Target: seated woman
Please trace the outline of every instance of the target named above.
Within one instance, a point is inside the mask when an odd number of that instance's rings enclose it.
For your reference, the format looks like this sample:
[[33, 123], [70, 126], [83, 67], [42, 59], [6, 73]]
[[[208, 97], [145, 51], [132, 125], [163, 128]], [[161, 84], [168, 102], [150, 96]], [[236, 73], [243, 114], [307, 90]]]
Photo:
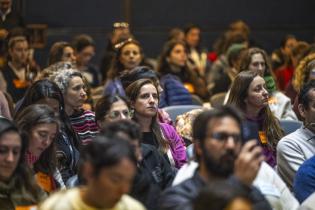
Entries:
[[71, 124], [73, 128], [80, 138], [80, 145], [86, 145], [93, 140], [99, 130], [95, 121], [95, 113], [89, 110], [84, 110], [82, 107], [85, 101], [86, 97], [85, 85], [82, 74], [78, 71], [74, 69], [64, 69], [57, 72], [50, 77], [51, 80], [57, 84], [61, 91], [63, 95], [65, 104], [65, 111], [69, 118]]
[[48, 64], [49, 66], [57, 63], [61, 61], [65, 62], [69, 62], [73, 64], [75, 64], [76, 60], [76, 58], [74, 54], [74, 50], [70, 43], [62, 41], [58, 41], [60, 42], [56, 42], [51, 46], [49, 54]]
[[283, 132], [280, 126], [278, 121], [272, 113], [268, 105], [269, 94], [266, 88], [266, 84], [264, 78], [260, 76], [258, 72], [254, 71], [244, 71], [239, 73], [232, 84], [230, 94], [227, 103], [235, 106], [243, 112], [245, 116], [245, 120], [244, 135], [252, 138], [256, 138], [260, 144], [263, 148], [263, 152], [266, 158], [265, 161], [272, 167], [276, 166], [276, 147], [278, 142], [283, 136]]
[[34, 104], [26, 108], [16, 116], [14, 120], [20, 130], [22, 134], [23, 140], [26, 141], [28, 146], [25, 155], [25, 160], [28, 165], [33, 171], [35, 175], [38, 185], [45, 191], [49, 193], [57, 189], [61, 188], [65, 188], [65, 186], [60, 173], [57, 167], [56, 152], [55, 145], [55, 141], [57, 136], [59, 125], [59, 119], [54, 110], [47, 105], [38, 104]]
[[143, 136], [142, 143], [150, 144], [156, 147], [163, 155], [167, 156], [171, 164], [177, 168], [180, 168], [186, 161], [186, 154], [183, 139], [178, 135], [173, 127], [167, 124], [163, 123], [159, 123], [157, 119], [157, 112], [159, 101], [159, 95], [158, 88], [151, 80], [145, 79], [140, 79], [127, 86], [126, 93], [129, 98], [133, 115], [133, 119], [140, 125]]
[[[183, 85], [187, 88], [190, 93], [195, 94], [203, 99], [208, 99], [208, 93], [204, 79], [198, 75], [198, 71], [192, 67], [188, 66], [188, 62], [187, 49], [185, 43], [181, 41], [177, 40], [171, 40], [165, 44], [162, 52], [160, 56], [158, 67], [158, 71], [161, 75], [161, 79], [160, 81], [164, 92], [161, 97], [165, 94], [165, 98], [166, 102], [171, 101], [167, 105], [178, 105], [191, 104], [187, 90], [183, 89]], [[160, 105], [162, 108], [163, 104]]]
[[258, 72], [259, 75], [263, 77], [266, 83], [266, 87], [269, 93], [269, 98], [268, 102], [270, 109], [275, 116], [279, 119], [293, 120], [297, 120], [297, 117], [292, 108], [291, 101], [286, 95], [279, 91], [278, 92], [277, 86], [275, 82], [274, 77], [271, 71], [271, 66], [268, 60], [267, 53], [263, 50], [259, 48], [251, 48], [242, 52], [240, 60], [240, 71], [249, 70]]
[[24, 98], [22, 101], [20, 106], [17, 111], [16, 115], [18, 115], [27, 107], [33, 104], [45, 104], [50, 106], [59, 115], [60, 121], [59, 131], [57, 135], [56, 141], [56, 145], [58, 168], [62, 175], [63, 180], [65, 181], [72, 176], [76, 174], [77, 163], [79, 158], [79, 146], [80, 140], [78, 135], [74, 131], [71, 125], [68, 117], [65, 111], [64, 100], [61, 91], [57, 85], [53, 82], [46, 79], [47, 80], [39, 80], [32, 84], [26, 93]]
[[143, 65], [143, 60], [144, 56], [143, 53], [142, 48], [139, 42], [131, 38], [129, 38], [129, 39], [121, 41], [121, 42], [115, 45], [116, 52], [116, 56], [114, 58], [112, 62], [112, 66], [108, 72], [107, 76], [107, 80], [104, 87], [104, 94], [102, 95], [111, 95], [118, 94], [124, 96], [125, 96], [125, 91], [123, 88], [120, 80], [119, 77], [122, 72], [126, 70], [130, 70], [138, 66], [142, 63]]
[[32, 208], [30, 207], [37, 207], [35, 206], [47, 196], [45, 194], [36, 183], [32, 174], [24, 162], [24, 157], [23, 155], [26, 149], [26, 142], [22, 140], [17, 127], [10, 121], [6, 118], [0, 117], [0, 209], [7, 210], [24, 209], [24, 207]]
[[106, 95], [108, 96], [104, 96], [97, 101], [95, 108], [95, 119], [100, 129], [102, 129], [107, 122], [110, 122], [122, 119], [131, 119], [131, 116], [129, 108], [127, 99], [125, 97], [117, 95]]
[[[125, 90], [130, 84], [139, 79], [149, 79], [153, 81], [156, 85], [160, 94], [160, 96], [163, 91], [163, 90], [160, 84], [158, 72], [153, 70], [152, 68], [145, 66], [140, 66], [136, 67], [131, 70], [122, 72], [121, 76], [120, 77], [121, 82], [124, 89]], [[171, 125], [172, 125], [172, 121], [168, 113], [162, 109], [160, 107], [158, 110], [158, 118], [159, 122], [167, 123]]]

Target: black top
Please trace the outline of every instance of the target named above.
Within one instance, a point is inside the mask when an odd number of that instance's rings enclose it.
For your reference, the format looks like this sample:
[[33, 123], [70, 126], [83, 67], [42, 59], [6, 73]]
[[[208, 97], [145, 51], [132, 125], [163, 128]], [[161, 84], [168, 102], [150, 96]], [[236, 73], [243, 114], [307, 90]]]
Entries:
[[152, 131], [150, 132], [142, 132], [142, 142], [140, 143], [148, 144], [153, 146], [157, 148], [158, 150], [159, 146], [158, 142], [153, 132]]
[[[193, 210], [192, 202], [197, 196], [199, 192], [206, 184], [206, 183], [199, 174], [197, 170], [193, 177], [184, 181], [177, 185], [169, 188], [164, 191], [159, 201], [160, 210]], [[253, 210], [272, 210], [268, 202], [257, 188], [253, 187], [248, 187], [244, 185], [237, 179], [233, 175], [227, 180], [234, 185], [236, 188], [248, 193], [250, 199], [253, 204]]]

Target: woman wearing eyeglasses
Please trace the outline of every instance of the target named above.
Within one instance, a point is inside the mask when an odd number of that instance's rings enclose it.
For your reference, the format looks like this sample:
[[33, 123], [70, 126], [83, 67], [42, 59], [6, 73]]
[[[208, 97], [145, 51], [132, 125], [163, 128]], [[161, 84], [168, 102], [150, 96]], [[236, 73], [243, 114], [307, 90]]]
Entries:
[[273, 167], [276, 165], [276, 147], [278, 142], [283, 136], [283, 132], [279, 124], [279, 122], [276, 118], [272, 113], [268, 105], [269, 94], [266, 88], [266, 84], [264, 78], [260, 76], [259, 72], [251, 71], [244, 71], [239, 73], [232, 84], [230, 94], [227, 103], [235, 106], [241, 110], [245, 116], [245, 123], [247, 126], [244, 131], [246, 135], [257, 139], [263, 148], [263, 152], [265, 156], [265, 161]]
[[98, 125], [101, 130], [105, 124], [105, 123], [110, 122], [116, 121], [122, 119], [131, 119], [131, 117], [127, 99], [125, 97], [118, 95], [106, 95], [98, 100], [95, 107], [95, 118]]

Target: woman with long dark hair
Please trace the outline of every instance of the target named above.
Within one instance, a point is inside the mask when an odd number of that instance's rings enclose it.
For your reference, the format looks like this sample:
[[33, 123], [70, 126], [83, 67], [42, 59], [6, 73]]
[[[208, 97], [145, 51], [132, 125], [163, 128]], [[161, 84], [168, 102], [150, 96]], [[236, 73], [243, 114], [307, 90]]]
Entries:
[[60, 126], [58, 134], [56, 139], [58, 168], [62, 175], [63, 180], [65, 181], [72, 176], [76, 174], [76, 170], [77, 164], [79, 157], [79, 152], [78, 152], [80, 140], [78, 135], [74, 131], [72, 127], [69, 119], [65, 111], [64, 99], [61, 91], [57, 85], [53, 81], [47, 80], [39, 80], [34, 83], [27, 91], [23, 100], [19, 108], [16, 112], [16, 116], [21, 112], [27, 107], [33, 104], [45, 104], [50, 106], [59, 115], [60, 121]]
[[116, 54], [114, 58], [110, 69], [107, 74], [107, 80], [104, 87], [104, 95], [112, 95], [117, 94], [125, 96], [125, 92], [120, 81], [119, 77], [123, 71], [132, 69], [142, 64], [144, 56], [143, 53], [142, 48], [139, 42], [134, 39], [131, 38], [124, 40], [115, 45]]
[[257, 72], [261, 76], [263, 77], [266, 83], [266, 87], [269, 93], [269, 100], [268, 102], [270, 109], [273, 113], [278, 119], [297, 120], [297, 118], [292, 108], [291, 102], [289, 98], [281, 92], [279, 91], [275, 82], [274, 76], [271, 70], [271, 66], [266, 52], [259, 48], [250, 48], [247, 50], [243, 51], [240, 60], [240, 71], [248, 70]]
[[23, 155], [26, 150], [27, 146], [26, 142], [22, 140], [17, 127], [10, 121], [6, 118], [0, 117], [0, 209], [10, 210], [14, 210], [20, 208], [26, 207], [30, 208], [37, 205], [41, 201], [45, 198], [45, 194], [36, 183], [32, 174], [24, 162], [24, 157]]
[[205, 81], [199, 77], [197, 72], [189, 68], [187, 64], [188, 59], [187, 54], [187, 49], [185, 43], [179, 40], [171, 40], [165, 44], [162, 52], [160, 56], [158, 67], [158, 71], [161, 75], [160, 82], [163, 90], [161, 97], [161, 102], [160, 107], [168, 106], [173, 105], [182, 105], [193, 104], [192, 97], [190, 93], [195, 94], [202, 98], [206, 99], [208, 95], [206, 88]]
[[26, 108], [15, 117], [15, 121], [17, 125], [21, 132], [24, 141], [27, 141], [28, 146], [25, 155], [25, 160], [29, 167], [34, 171], [37, 182], [42, 188], [44, 190], [49, 193], [59, 188], [64, 188], [65, 186], [60, 173], [57, 167], [56, 150], [55, 146], [56, 142], [56, 138], [58, 134], [59, 124], [59, 119], [57, 115], [52, 108], [47, 105], [39, 104], [34, 104]]
[[249, 132], [248, 136], [254, 137], [258, 139], [260, 144], [262, 145], [264, 154], [266, 158], [266, 162], [273, 167], [276, 165], [276, 147], [278, 142], [283, 136], [283, 132], [278, 121], [271, 111], [268, 105], [269, 94], [266, 88], [266, 83], [264, 79], [258, 72], [252, 71], [244, 71], [239, 73], [232, 84], [230, 94], [227, 103], [233, 105], [242, 110], [245, 116], [247, 128], [244, 132]]
[[166, 156], [170, 163], [177, 168], [180, 168], [186, 161], [186, 153], [183, 139], [178, 135], [173, 127], [167, 124], [163, 123], [159, 123], [157, 119], [157, 114], [159, 99], [159, 94], [157, 86], [150, 80], [146, 79], [140, 79], [127, 86], [126, 93], [129, 98], [134, 120], [139, 123], [143, 136], [142, 143], [150, 144], [156, 147], [162, 154]]

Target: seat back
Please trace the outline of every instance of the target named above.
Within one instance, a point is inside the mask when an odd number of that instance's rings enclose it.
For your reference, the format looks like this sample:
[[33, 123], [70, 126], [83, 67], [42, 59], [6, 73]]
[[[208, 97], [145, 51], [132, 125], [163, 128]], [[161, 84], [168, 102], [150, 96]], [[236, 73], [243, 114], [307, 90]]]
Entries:
[[284, 131], [284, 135], [287, 135], [295, 131], [302, 126], [302, 122], [301, 121], [287, 120], [280, 120], [280, 125]]
[[199, 109], [204, 107], [197, 105], [178, 105], [174, 106], [164, 107], [163, 110], [167, 112], [170, 116], [170, 117], [174, 123], [176, 120], [176, 118], [177, 116], [187, 112], [194, 109]]

